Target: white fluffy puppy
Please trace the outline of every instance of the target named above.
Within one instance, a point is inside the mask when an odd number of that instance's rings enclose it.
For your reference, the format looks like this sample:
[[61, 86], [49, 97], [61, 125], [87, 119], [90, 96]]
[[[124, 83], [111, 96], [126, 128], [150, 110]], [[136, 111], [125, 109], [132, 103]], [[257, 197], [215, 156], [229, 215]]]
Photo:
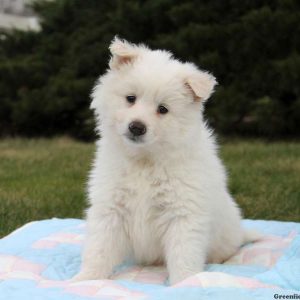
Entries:
[[111, 58], [108, 71], [100, 78], [94, 89], [92, 107], [96, 112], [98, 127], [102, 137], [98, 143], [96, 157], [89, 181], [89, 195], [90, 207], [87, 212], [87, 235], [83, 251], [81, 271], [73, 280], [86, 280], [107, 278], [112, 274], [114, 267], [121, 263], [127, 256], [133, 255], [137, 263], [144, 264], [166, 263], [168, 269], [170, 283], [174, 284], [194, 274], [202, 271], [206, 262], [221, 263], [235, 253], [242, 243], [252, 238], [242, 230], [240, 212], [227, 189], [225, 170], [218, 156], [212, 134], [205, 124], [202, 114], [204, 103], [210, 96], [217, 81], [212, 75], [197, 68], [194, 64], [181, 62], [173, 58], [169, 52], [158, 50], [153, 51], [142, 45], [135, 45], [115, 38], [110, 46]]

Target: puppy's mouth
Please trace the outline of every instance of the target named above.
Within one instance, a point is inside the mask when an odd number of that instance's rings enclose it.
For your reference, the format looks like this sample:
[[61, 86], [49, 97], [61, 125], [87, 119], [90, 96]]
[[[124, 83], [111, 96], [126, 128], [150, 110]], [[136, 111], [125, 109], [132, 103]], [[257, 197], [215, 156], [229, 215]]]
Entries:
[[131, 142], [132, 143], [136, 144], [140, 144], [144, 143], [144, 138], [141, 136], [135, 136], [131, 134], [126, 134], [125, 136], [127, 140]]

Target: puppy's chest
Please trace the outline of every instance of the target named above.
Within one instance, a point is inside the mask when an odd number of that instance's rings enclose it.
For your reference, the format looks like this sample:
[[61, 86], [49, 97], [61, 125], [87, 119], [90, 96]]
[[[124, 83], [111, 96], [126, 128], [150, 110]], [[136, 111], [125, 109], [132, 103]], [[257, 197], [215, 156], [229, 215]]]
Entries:
[[169, 201], [172, 190], [171, 184], [169, 180], [162, 180], [161, 178], [153, 177], [142, 176], [135, 178], [135, 180], [123, 180], [118, 190], [119, 197], [116, 197], [116, 203], [120, 208], [124, 210], [124, 215], [128, 214], [132, 217], [137, 214], [142, 214], [147, 213], [153, 215], [153, 216], [158, 215], [167, 208], [167, 206], [171, 205], [170, 201]]
[[172, 196], [173, 192], [171, 180], [161, 172], [155, 173], [148, 170], [143, 170], [143, 172], [131, 172], [130, 176], [124, 176], [120, 183], [116, 197], [115, 202], [127, 226], [129, 231], [145, 231], [156, 230], [159, 225], [161, 218], [165, 217], [172, 205], [172, 201], [169, 199], [175, 199]]

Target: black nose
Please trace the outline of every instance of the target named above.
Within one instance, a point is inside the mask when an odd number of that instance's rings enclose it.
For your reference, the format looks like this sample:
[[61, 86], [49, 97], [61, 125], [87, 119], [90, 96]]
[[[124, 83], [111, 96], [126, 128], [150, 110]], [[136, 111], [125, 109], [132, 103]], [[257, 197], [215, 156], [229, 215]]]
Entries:
[[146, 132], [146, 126], [142, 123], [139, 121], [134, 121], [129, 124], [129, 131], [135, 136], [140, 136], [145, 134]]

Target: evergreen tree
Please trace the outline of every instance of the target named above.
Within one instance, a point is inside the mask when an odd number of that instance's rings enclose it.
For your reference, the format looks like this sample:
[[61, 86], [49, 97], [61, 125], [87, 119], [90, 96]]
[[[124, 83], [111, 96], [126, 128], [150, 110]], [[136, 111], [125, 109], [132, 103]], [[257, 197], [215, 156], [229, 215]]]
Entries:
[[300, 3], [296, 0], [247, 0], [243, 1], [231, 0], [224, 1], [214, 0], [209, 1], [185, 0], [114, 0], [110, 1], [88, 0], [60, 0], [58, 1], [39, 1], [34, 4], [34, 8], [41, 18], [42, 29], [39, 33], [27, 32], [2, 32], [0, 36], [0, 134], [6, 134], [32, 136], [67, 134], [84, 139], [92, 139], [94, 135], [94, 123], [92, 114], [89, 108], [90, 99], [89, 95], [96, 78], [105, 71], [109, 57], [107, 48], [111, 40], [116, 34], [133, 42], [143, 42], [154, 48], [170, 49], [177, 57], [184, 61], [192, 61], [202, 68], [210, 71], [218, 78], [219, 86], [215, 94], [207, 104], [208, 119], [219, 133], [276, 136], [299, 135], [300, 118]]

